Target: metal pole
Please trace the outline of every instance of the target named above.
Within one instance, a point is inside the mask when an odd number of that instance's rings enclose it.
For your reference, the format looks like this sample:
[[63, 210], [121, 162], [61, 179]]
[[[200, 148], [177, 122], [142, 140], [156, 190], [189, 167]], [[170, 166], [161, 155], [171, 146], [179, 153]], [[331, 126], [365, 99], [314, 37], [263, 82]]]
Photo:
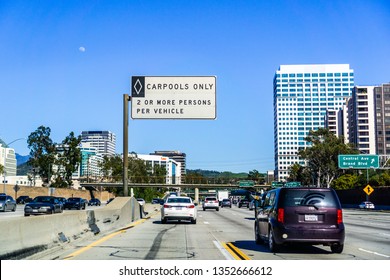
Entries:
[[4, 159], [3, 174], [3, 183], [4, 181], [3, 189], [3, 193], [6, 193], [6, 149], [4, 146]]
[[128, 120], [128, 103], [130, 100], [130, 98], [128, 94], [124, 94], [123, 97], [123, 186], [124, 196], [128, 196]]

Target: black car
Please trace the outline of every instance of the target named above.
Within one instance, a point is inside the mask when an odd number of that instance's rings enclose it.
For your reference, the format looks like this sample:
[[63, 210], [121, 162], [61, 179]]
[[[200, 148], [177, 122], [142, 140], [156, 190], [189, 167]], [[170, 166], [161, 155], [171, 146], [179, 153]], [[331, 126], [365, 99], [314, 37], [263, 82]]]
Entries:
[[101, 201], [100, 200], [96, 198], [91, 198], [93, 199], [89, 200], [88, 205], [91, 206], [99, 206], [101, 205]]
[[244, 198], [240, 200], [237, 205], [239, 208], [244, 207], [250, 208], [249, 207], [249, 203], [250, 203], [248, 199], [246, 198]]
[[62, 213], [62, 205], [60, 201], [55, 197], [47, 196], [37, 196], [30, 202], [25, 205], [24, 210], [24, 216], [37, 215], [41, 214], [45, 214]]
[[86, 203], [85, 199], [78, 197], [70, 197], [72, 198], [68, 198], [64, 205], [64, 209], [75, 209], [79, 210], [87, 208], [86, 207]]
[[25, 204], [32, 201], [32, 198], [26, 195], [21, 195], [23, 196], [19, 196], [16, 200], [16, 203], [19, 204]]
[[345, 235], [345, 228], [343, 222], [342, 208], [337, 195], [333, 189], [329, 188], [287, 188], [284, 187], [268, 191], [265, 197], [263, 204], [257, 209], [254, 226], [256, 243], [260, 244], [265, 241], [272, 252], [277, 252], [281, 246], [293, 243], [330, 246], [332, 253], [340, 253], [343, 251]]
[[152, 200], [152, 204], [160, 204], [161, 200], [160, 198], [153, 198]]

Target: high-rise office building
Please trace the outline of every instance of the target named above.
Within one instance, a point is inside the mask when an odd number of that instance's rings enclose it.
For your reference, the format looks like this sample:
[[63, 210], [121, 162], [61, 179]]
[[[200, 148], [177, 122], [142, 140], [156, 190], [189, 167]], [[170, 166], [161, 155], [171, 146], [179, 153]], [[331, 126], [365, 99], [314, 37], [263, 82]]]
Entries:
[[354, 86], [354, 73], [348, 64], [322, 64], [318, 65], [281, 65], [275, 74], [274, 79], [274, 147], [275, 169], [275, 180], [284, 181], [288, 178], [290, 166], [296, 163], [303, 165], [305, 164], [298, 156], [298, 150], [306, 148], [309, 144], [304, 139], [308, 134], [310, 130], [316, 130], [321, 127], [325, 127], [325, 117], [327, 110], [331, 110], [335, 111], [341, 109], [345, 103], [346, 99], [350, 97]]
[[374, 86], [375, 104], [376, 126], [376, 142], [377, 154], [382, 155], [390, 155], [390, 83], [387, 83], [380, 86]]
[[82, 131], [81, 135], [82, 139], [81, 142], [84, 143], [89, 143], [91, 148], [96, 148], [96, 150], [97, 154], [106, 155], [115, 155], [116, 151], [116, 138], [115, 134], [109, 131]]

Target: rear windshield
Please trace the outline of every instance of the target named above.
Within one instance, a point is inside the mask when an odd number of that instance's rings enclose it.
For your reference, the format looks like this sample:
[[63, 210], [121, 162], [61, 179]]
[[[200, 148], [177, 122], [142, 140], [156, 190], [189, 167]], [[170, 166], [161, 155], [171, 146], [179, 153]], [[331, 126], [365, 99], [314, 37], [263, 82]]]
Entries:
[[168, 201], [166, 202], [171, 203], [191, 203], [191, 200], [188, 198], [168, 198]]
[[204, 200], [209, 201], [214, 201], [217, 199], [213, 197], [206, 197], [206, 199]]
[[338, 207], [338, 201], [335, 195], [332, 191], [321, 191], [313, 189], [309, 190], [285, 189], [285, 191], [281, 194], [282, 202], [285, 207], [288, 206], [294, 207], [295, 206], [304, 206], [313, 205], [319, 207]]

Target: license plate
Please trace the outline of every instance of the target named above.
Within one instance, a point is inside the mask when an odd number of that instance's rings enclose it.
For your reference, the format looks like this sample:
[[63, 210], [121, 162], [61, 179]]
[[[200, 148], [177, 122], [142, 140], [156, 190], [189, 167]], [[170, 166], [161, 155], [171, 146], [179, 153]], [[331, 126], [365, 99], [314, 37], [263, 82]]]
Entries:
[[305, 215], [305, 221], [318, 221], [318, 216], [316, 215]]
[[175, 207], [176, 210], [182, 210], [182, 207]]
[[32, 212], [37, 212], [39, 211], [35, 209], [34, 208]]

